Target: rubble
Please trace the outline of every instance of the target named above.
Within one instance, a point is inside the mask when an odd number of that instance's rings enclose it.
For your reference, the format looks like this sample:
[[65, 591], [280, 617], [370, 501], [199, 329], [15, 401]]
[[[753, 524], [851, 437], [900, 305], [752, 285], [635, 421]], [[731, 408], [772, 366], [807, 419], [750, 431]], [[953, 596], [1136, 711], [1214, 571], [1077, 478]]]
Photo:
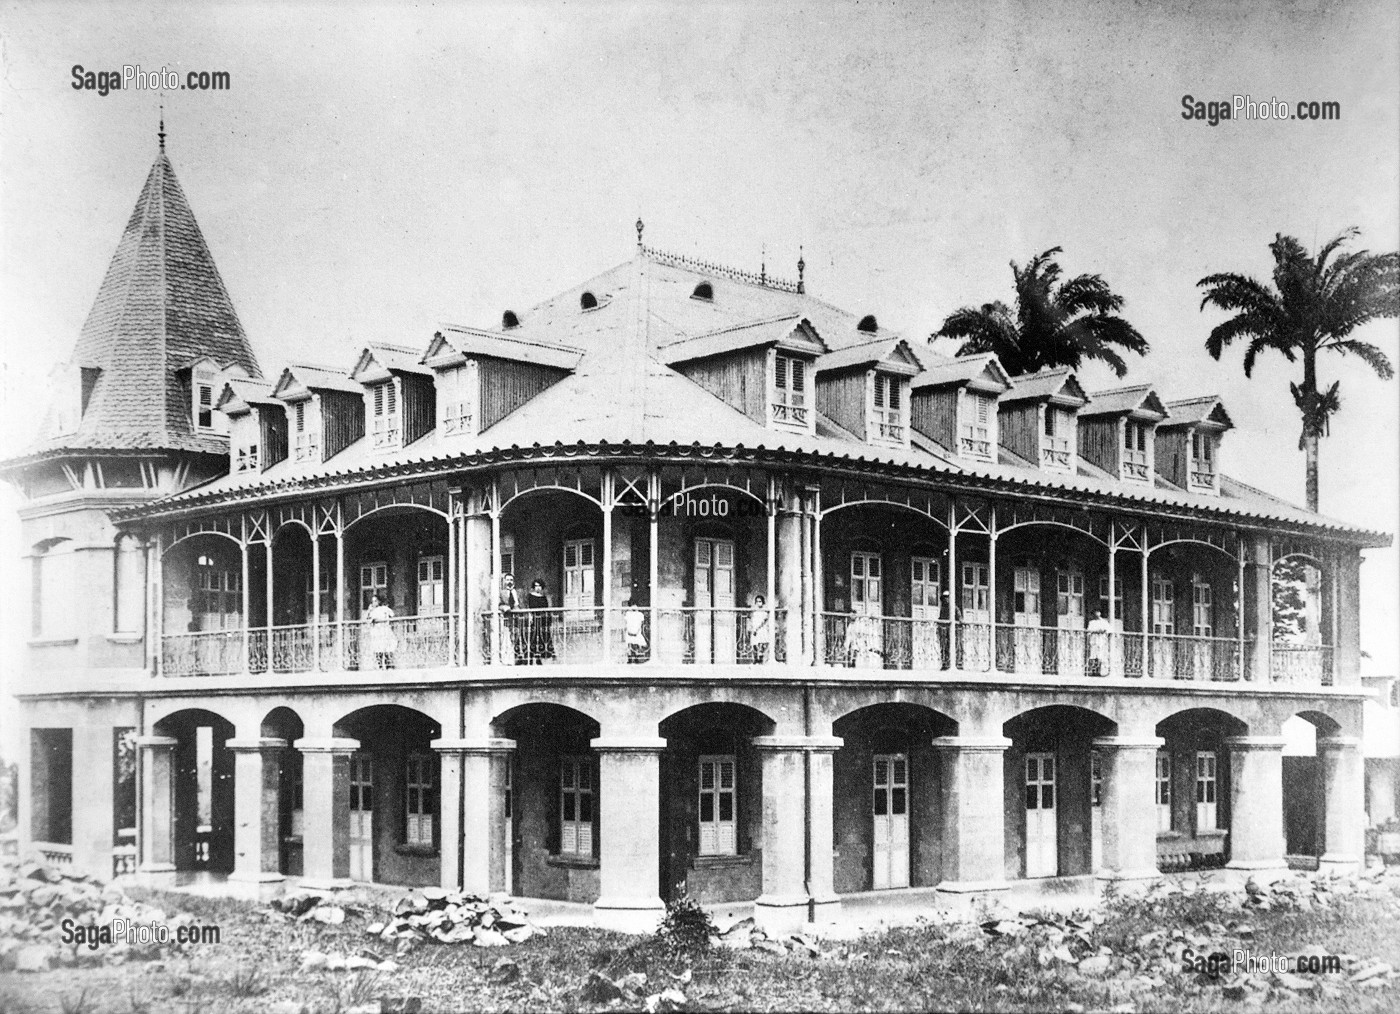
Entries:
[[544, 935], [545, 931], [529, 922], [526, 913], [516, 907], [508, 896], [501, 894], [485, 896], [437, 888], [423, 888], [400, 898], [393, 907], [391, 919], [370, 923], [365, 932], [384, 941], [398, 944], [431, 941], [448, 944], [470, 944], [480, 947], [496, 947], [522, 943], [535, 936]]

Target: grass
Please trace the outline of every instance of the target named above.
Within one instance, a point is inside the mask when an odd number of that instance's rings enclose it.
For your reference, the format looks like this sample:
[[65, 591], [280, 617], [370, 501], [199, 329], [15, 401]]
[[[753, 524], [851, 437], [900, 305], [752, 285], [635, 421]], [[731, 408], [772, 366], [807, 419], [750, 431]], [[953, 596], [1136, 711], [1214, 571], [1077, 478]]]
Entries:
[[[344, 1013], [385, 998], [384, 1010], [412, 1010], [409, 998], [418, 998], [423, 1011], [590, 1011], [610, 1008], [580, 1000], [579, 989], [594, 969], [615, 979], [631, 972], [646, 972], [649, 994], [677, 984], [688, 969], [691, 981], [681, 986], [691, 1010], [816, 1011], [953, 1010], [1020, 1011], [1110, 1010], [1126, 1005], [1136, 1011], [1237, 1011], [1253, 1007], [1225, 999], [1219, 987], [1159, 961], [1158, 966], [1100, 979], [1083, 975], [1071, 966], [1044, 959], [1052, 932], [1038, 928], [1020, 936], [991, 938], [973, 926], [920, 924], [824, 945], [833, 955], [823, 958], [718, 949], [691, 954], [662, 939], [628, 937], [589, 928], [557, 928], [522, 945], [499, 949], [421, 944], [400, 955], [362, 933], [367, 920], [353, 915], [341, 927], [310, 923], [267, 923], [248, 902], [151, 893], [144, 900], [222, 927], [224, 940], [160, 962], [66, 968], [35, 975], [8, 975], [0, 985], [0, 1012], [55, 1014], [72, 1011], [206, 1011], [219, 1014], [297, 1009]], [[1248, 945], [1257, 953], [1287, 953], [1318, 943], [1333, 953], [1355, 953], [1400, 965], [1400, 897], [1344, 899], [1315, 912], [1241, 912], [1215, 895], [1175, 896], [1152, 904], [1127, 898], [1114, 899], [1084, 937], [1068, 942], [1077, 957], [1105, 945], [1120, 954], [1149, 932], [1245, 921], [1254, 929]], [[1366, 1014], [1400, 1008], [1399, 986], [1376, 989], [1342, 988], [1315, 998], [1269, 994], [1263, 1009], [1284, 1012], [1342, 1011]], [[367, 945], [403, 966], [393, 973], [299, 972], [300, 954], [307, 949], [355, 954]], [[503, 956], [517, 962], [520, 975], [508, 984], [492, 984], [491, 967]], [[640, 1010], [641, 1003], [622, 1002], [615, 1010]]]

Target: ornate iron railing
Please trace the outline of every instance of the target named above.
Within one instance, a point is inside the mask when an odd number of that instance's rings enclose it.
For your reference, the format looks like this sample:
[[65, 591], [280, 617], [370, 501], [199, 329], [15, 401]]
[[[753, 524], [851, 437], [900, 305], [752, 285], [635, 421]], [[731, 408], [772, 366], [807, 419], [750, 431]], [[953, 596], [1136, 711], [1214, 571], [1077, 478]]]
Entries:
[[1270, 677], [1273, 683], [1331, 686], [1334, 681], [1334, 648], [1329, 645], [1300, 645], [1274, 641], [1271, 646]]
[[162, 642], [161, 673], [174, 676], [232, 674], [244, 671], [244, 633], [242, 629], [164, 635]]
[[945, 621], [883, 616], [858, 616], [850, 614], [822, 613], [822, 657], [825, 664], [844, 667], [936, 671], [949, 668], [949, 624]]

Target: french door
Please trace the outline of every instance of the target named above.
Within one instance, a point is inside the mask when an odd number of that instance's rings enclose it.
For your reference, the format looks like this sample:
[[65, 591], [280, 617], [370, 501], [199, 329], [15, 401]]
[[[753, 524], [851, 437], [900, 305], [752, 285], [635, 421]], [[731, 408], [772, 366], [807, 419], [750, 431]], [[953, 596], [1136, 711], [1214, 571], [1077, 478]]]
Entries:
[[850, 576], [852, 615], [846, 637], [849, 655], [856, 667], [882, 668], [884, 651], [882, 622], [883, 606], [883, 568], [880, 554], [872, 552], [852, 551], [850, 565]]
[[1058, 872], [1058, 847], [1056, 813], [1056, 760], [1054, 752], [1038, 752], [1026, 754], [1025, 781], [1026, 842], [1026, 878], [1032, 878], [1056, 876]]
[[908, 762], [906, 753], [876, 755], [873, 760], [872, 814], [873, 818], [872, 885], [874, 889], [900, 888], [909, 886]]
[[373, 856], [373, 808], [374, 802], [373, 779], [373, 759], [371, 754], [364, 752], [354, 752], [350, 758], [349, 789], [349, 855], [350, 861], [349, 876], [353, 881], [370, 882], [374, 880]]
[[1084, 573], [1077, 565], [1057, 568], [1057, 626], [1061, 632], [1057, 638], [1057, 673], [1062, 676], [1082, 676], [1085, 671], [1085, 618]]
[[735, 549], [733, 540], [698, 537], [695, 541], [692, 595], [696, 608], [694, 616], [694, 653], [696, 663], [735, 663], [737, 659], [737, 628], [735, 608]]
[[975, 671], [985, 671], [991, 668], [991, 606], [988, 563], [966, 561], [961, 564], [961, 627], [959, 631], [959, 668]]
[[1151, 644], [1151, 676], [1158, 678], [1170, 678], [1174, 677], [1175, 633], [1175, 589], [1171, 580], [1161, 575], [1151, 577], [1151, 634], [1167, 636], [1153, 638]]
[[940, 562], [934, 558], [914, 556], [911, 561], [912, 666], [916, 670], [939, 670], [942, 666], [942, 656], [937, 622], [940, 618], [941, 592]]
[[1043, 671], [1042, 664], [1041, 600], [1041, 578], [1039, 568], [1031, 563], [1015, 566], [1013, 573], [1013, 628], [1012, 632], [1013, 656], [1013, 671], [1020, 673], [1039, 673]]

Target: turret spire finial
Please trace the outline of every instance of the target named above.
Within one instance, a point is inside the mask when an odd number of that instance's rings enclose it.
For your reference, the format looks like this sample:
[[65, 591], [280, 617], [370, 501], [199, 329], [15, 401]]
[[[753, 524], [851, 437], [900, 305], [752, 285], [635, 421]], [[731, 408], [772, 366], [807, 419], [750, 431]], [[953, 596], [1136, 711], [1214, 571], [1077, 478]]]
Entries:
[[635, 224], [637, 235], [637, 244], [639, 248], [643, 246], [643, 238], [644, 224], [643, 220], [639, 217]]
[[162, 154], [165, 152], [165, 144], [166, 134], [164, 126], [163, 111], [163, 102], [160, 107], [160, 116], [158, 133], [159, 145], [159, 149]]
[[797, 287], [797, 292], [801, 294], [805, 293], [804, 273], [805, 271], [805, 261], [803, 255], [803, 248], [800, 243], [799, 250], [799, 259], [797, 263], [798, 276]]

